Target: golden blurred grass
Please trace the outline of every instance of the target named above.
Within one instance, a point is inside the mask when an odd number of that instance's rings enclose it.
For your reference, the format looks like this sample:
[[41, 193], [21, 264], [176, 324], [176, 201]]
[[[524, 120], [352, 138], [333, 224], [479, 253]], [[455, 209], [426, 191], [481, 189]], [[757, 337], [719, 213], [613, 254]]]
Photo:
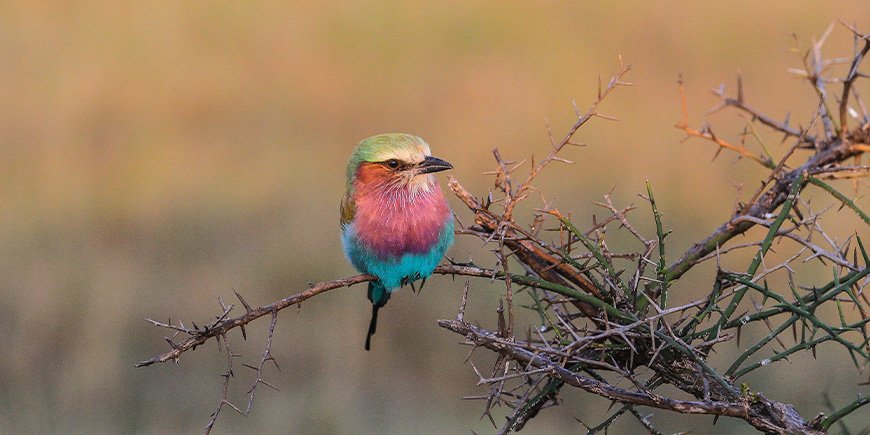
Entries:
[[[771, 115], [805, 122], [814, 107], [812, 90], [784, 72], [798, 63], [791, 31], [807, 43], [838, 17], [865, 27], [870, 16], [864, 2], [592, 2], [326, 2], [310, 3], [40, 2], [0, 3], [0, 265], [0, 317], [7, 329], [0, 337], [0, 427], [10, 432], [197, 432], [217, 402], [221, 359], [213, 347], [203, 348], [171, 366], [133, 370], [132, 363], [166, 346], [141, 317], [204, 320], [218, 311], [216, 297], [238, 289], [253, 303], [265, 303], [316, 281], [353, 273], [339, 251], [337, 216], [345, 158], [360, 138], [385, 131], [407, 131], [426, 137], [438, 155], [455, 163], [454, 174], [479, 193], [487, 190], [492, 146], [517, 159], [546, 152], [545, 117], [558, 135], [571, 122], [573, 99], [582, 107], [594, 96], [597, 79], [614, 72], [618, 53], [633, 67], [634, 88], [620, 90], [602, 109], [622, 119], [619, 123], [595, 122], [579, 134], [590, 146], [573, 152], [577, 165], [552, 169], [539, 185], [560, 209], [587, 223], [601, 194], [612, 189], [618, 201], [636, 203], [644, 178], [652, 181], [668, 226], [674, 228], [672, 256], [726, 218], [736, 198], [733, 182], [753, 189], [762, 171], [727, 155], [710, 164], [713, 148], [701, 142], [679, 143], [676, 75], [686, 77], [691, 123], [698, 125], [714, 101], [707, 89], [733, 81], [736, 69], [743, 69], [748, 99]], [[462, 363], [465, 351], [433, 322], [453, 314], [461, 286], [441, 278], [419, 296], [399, 295], [386, 311], [372, 354], [361, 351], [368, 309], [361, 288], [326, 295], [280, 317], [275, 348], [283, 370], [271, 379], [283, 392], [262, 392], [251, 419], [222, 414], [219, 433], [405, 432], [442, 433], [488, 432], [488, 423], [477, 420], [481, 405], [457, 400], [475, 392], [473, 373]], [[760, 378], [781, 401], [795, 400], [801, 412], [817, 412], [819, 388], [836, 400], [856, 395], [854, 370], [823, 354], [819, 360], [798, 360], [791, 366], [807, 383]], [[549, 410], [526, 430], [535, 434], [577, 430], [574, 415], [593, 423], [608, 404], [583, 397], [583, 406]], [[499, 288], [479, 284], [469, 308], [487, 322]], [[708, 421], [655, 418], [664, 429], [707, 428]], [[486, 258], [475, 242], [464, 242], [451, 251], [455, 258]], [[852, 48], [845, 32], [835, 32], [827, 47], [846, 56]], [[740, 119], [717, 115], [722, 134], [739, 132]], [[264, 337], [255, 327], [244, 354], [255, 356]], [[699, 273], [685, 287], [702, 294], [706, 277]], [[719, 424], [717, 432], [746, 432]], [[628, 422], [620, 430], [638, 430]]]

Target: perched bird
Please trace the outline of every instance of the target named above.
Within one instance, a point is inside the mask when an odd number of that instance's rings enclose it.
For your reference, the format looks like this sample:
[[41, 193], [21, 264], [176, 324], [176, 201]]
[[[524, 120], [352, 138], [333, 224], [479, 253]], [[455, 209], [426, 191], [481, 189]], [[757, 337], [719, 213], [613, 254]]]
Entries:
[[364, 349], [370, 350], [371, 337], [376, 331], [378, 310], [386, 304], [392, 292], [419, 279], [425, 280], [430, 275], [454, 240], [453, 215], [438, 183], [432, 173], [452, 169], [452, 164], [431, 155], [429, 145], [419, 137], [407, 134], [393, 133], [373, 136], [365, 139], [357, 145], [348, 163], [346, 193], [341, 203], [341, 226], [344, 251], [349, 260], [359, 272], [373, 275], [378, 279], [368, 283], [368, 298], [374, 306]]

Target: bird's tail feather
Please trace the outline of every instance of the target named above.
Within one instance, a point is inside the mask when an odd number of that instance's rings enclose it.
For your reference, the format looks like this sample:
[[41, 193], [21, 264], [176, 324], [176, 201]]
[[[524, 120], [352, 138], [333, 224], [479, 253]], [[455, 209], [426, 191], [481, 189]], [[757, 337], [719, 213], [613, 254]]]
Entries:
[[377, 305], [372, 305], [372, 315], [369, 326], [367, 337], [365, 343], [365, 350], [368, 351], [370, 350], [371, 341], [371, 337], [375, 334], [376, 330], [377, 322], [378, 311], [380, 307]]
[[385, 305], [389, 299], [390, 294], [385, 287], [378, 282], [374, 281], [370, 281], [368, 287], [368, 297], [372, 304], [372, 315], [371, 319], [365, 344], [365, 350], [370, 351], [371, 337], [376, 333], [378, 310]]

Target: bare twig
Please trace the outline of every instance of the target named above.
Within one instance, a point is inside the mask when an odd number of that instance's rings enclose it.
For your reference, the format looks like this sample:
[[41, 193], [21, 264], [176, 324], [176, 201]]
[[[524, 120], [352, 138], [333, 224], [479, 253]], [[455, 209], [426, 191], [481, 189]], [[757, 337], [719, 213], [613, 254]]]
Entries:
[[613, 90], [620, 86], [631, 86], [632, 83], [624, 82], [623, 78], [631, 69], [630, 65], [624, 65], [620, 55], [619, 60], [619, 67], [616, 74], [612, 77], [605, 88], [601, 89], [600, 83], [597, 97], [585, 113], [581, 114], [577, 110], [577, 119], [564, 136], [562, 140], [553, 144], [552, 149], [548, 155], [532, 168], [525, 181], [518, 186], [512, 200], [506, 203], [503, 216], [505, 220], [511, 220], [514, 207], [518, 202], [526, 197], [533, 181], [545, 167], [554, 161], [568, 162], [557, 155], [564, 147], [572, 143], [573, 138], [577, 131], [593, 117], [600, 117], [606, 119], [614, 119], [598, 112], [599, 105]]

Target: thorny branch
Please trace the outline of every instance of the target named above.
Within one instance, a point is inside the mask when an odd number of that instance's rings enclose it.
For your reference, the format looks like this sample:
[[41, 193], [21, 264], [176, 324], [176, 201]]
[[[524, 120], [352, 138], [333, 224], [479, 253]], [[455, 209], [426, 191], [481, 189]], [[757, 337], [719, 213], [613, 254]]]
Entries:
[[[868, 364], [867, 321], [833, 327], [813, 313], [828, 301], [852, 302], [864, 318], [868, 267], [860, 239], [853, 237], [853, 258], [848, 258], [848, 243], [834, 241], [819, 227], [820, 213], [813, 213], [808, 203], [800, 202], [800, 193], [809, 182], [823, 188], [862, 219], [867, 215], [850, 199], [818, 180], [824, 174], [855, 174], [852, 178], [866, 176], [869, 171], [859, 162], [849, 167], [841, 164], [868, 151], [867, 116], [857, 128], [839, 131], [828, 126], [822, 136], [811, 135], [814, 120], [805, 128], [791, 127], [788, 120], [777, 122], [746, 103], [742, 81], [738, 77], [738, 96], [732, 99], [721, 89], [715, 92], [723, 101], [716, 110], [732, 107], [751, 116], [750, 122], [757, 122], [792, 139], [794, 144], [776, 162], [762, 143], [763, 154], [750, 151], [746, 133], [739, 144], [715, 135], [709, 125], [697, 131], [688, 127], [688, 111], [681, 83], [683, 118], [677, 126], [690, 136], [706, 138], [724, 149], [758, 162], [772, 172], [748, 203], [739, 206], [735, 215], [702, 242], [693, 246], [667, 267], [664, 262], [666, 232], [661, 228], [660, 215], [651, 203], [657, 224], [657, 237], [644, 237], [626, 218], [633, 205], [620, 210], [607, 195], [601, 205], [611, 214], [585, 231], [578, 230], [568, 218], [545, 203], [528, 231], [518, 225], [510, 212], [523, 197], [510, 179], [519, 166], [496, 153], [495, 188], [505, 197], [477, 199], [452, 178], [449, 186], [475, 215], [474, 225], [463, 232], [502, 246], [509, 244], [515, 260], [534, 278], [576, 289], [595, 298], [596, 303], [585, 296], [555, 300], [542, 286], [528, 290], [542, 319], [542, 328], [524, 340], [490, 333], [460, 321], [440, 321], [439, 325], [461, 334], [474, 346], [484, 347], [518, 363], [511, 374], [500, 373], [495, 379], [523, 375], [525, 388], [514, 390], [502, 385], [485, 396], [487, 412], [498, 402], [513, 410], [499, 433], [520, 429], [543, 408], [557, 403], [558, 391], [563, 385], [585, 386], [571, 382], [577, 371], [609, 371], [622, 375], [639, 388], [633, 392], [642, 395], [667, 382], [709, 404], [718, 400], [744, 412], [737, 417], [766, 432], [819, 432], [827, 428], [823, 415], [809, 423], [789, 405], [771, 401], [756, 393], [744, 392], [735, 397], [733, 379], [724, 377], [706, 363], [706, 355], [714, 347], [736, 337], [723, 331], [736, 328], [737, 332], [755, 322], [763, 323], [772, 332], [741, 356], [742, 362], [773, 340], [782, 345], [781, 333], [791, 327], [802, 334], [796, 346], [740, 370], [738, 376], [829, 340], [845, 346], [859, 368]], [[669, 286], [700, 261], [718, 259], [732, 248], [726, 246], [731, 239], [757, 226], [768, 230], [765, 239], [741, 246], [760, 250], [746, 274], [750, 282], [721, 269], [708, 299], [696, 301], [697, 313], [685, 307], [678, 316], [664, 307]], [[793, 302], [757, 284], [778, 271], [785, 271], [791, 283], [796, 272], [792, 264], [803, 259], [834, 263], [838, 276], [816, 296], [801, 296], [792, 284]], [[603, 229], [614, 222], [642, 244], [642, 250], [625, 257], [615, 257], [608, 248]], [[765, 265], [764, 258], [774, 240], [793, 240], [802, 248], [782, 264]], [[781, 305], [773, 310], [755, 302], [756, 314], [746, 316], [737, 312], [741, 300], [750, 289]], [[558, 217], [559, 243], [548, 243], [538, 237], [544, 215]], [[679, 411], [665, 400], [616, 398], [601, 390], [592, 392], [632, 406], [643, 405]], [[815, 87], [824, 87], [821, 44], [816, 42], [809, 65], [819, 78], [810, 81]], [[623, 266], [616, 263], [619, 258], [638, 259], [632, 277], [623, 277]], [[633, 372], [642, 366], [653, 370], [653, 378], [648, 384], [637, 381]], [[816, 152], [794, 167], [790, 159], [798, 148]], [[556, 154], [564, 143], [573, 143], [574, 127], [559, 144], [550, 137]], [[791, 312], [789, 320], [775, 328], [773, 318]], [[759, 406], [749, 413], [740, 404], [748, 398]], [[824, 101], [816, 115], [830, 125]], [[737, 416], [709, 408], [700, 411], [708, 414]], [[531, 171], [524, 190], [541, 171]], [[632, 412], [652, 432], [648, 419]], [[621, 83], [623, 69], [609, 83]], [[587, 361], [607, 361], [607, 369]], [[827, 331], [824, 337], [814, 338], [816, 330]], [[669, 315], [649, 316], [649, 309]], [[588, 252], [575, 253], [576, 246], [584, 246]], [[589, 110], [594, 112], [600, 103], [600, 97]], [[496, 211], [492, 205], [501, 204], [503, 212]], [[648, 277], [647, 265], [657, 273]], [[864, 297], [863, 303], [847, 294]], [[574, 323], [581, 319], [588, 321], [584, 326]], [[818, 93], [823, 99], [828, 93], [821, 89]], [[822, 240], [830, 244], [830, 248], [821, 247]], [[750, 124], [747, 129], [758, 135]], [[653, 202], [651, 189], [647, 199]]]
[[556, 142], [551, 133], [550, 138], [552, 149], [550, 153], [536, 165], [534, 164], [525, 181], [513, 192], [511, 188], [510, 172], [505, 170], [505, 166], [501, 164], [502, 178], [507, 196], [504, 207], [503, 219], [507, 221], [511, 220], [515, 205], [526, 198], [534, 180], [551, 162], [556, 161], [569, 163], [574, 163], [557, 155], [566, 145], [581, 145], [572, 141], [577, 131], [592, 118], [597, 117], [610, 120], [616, 120], [616, 118], [598, 112], [599, 105], [615, 89], [620, 86], [630, 86], [634, 84], [623, 81], [624, 76], [630, 71], [630, 65], [624, 65], [620, 55], [619, 59], [619, 68], [617, 72], [603, 89], [599, 79], [597, 98], [584, 114], [575, 107], [577, 119], [560, 141]]
[[[517, 431], [548, 407], [559, 405], [560, 389], [572, 386], [623, 405], [599, 424], [586, 426], [591, 434], [606, 429], [622, 415], [632, 415], [649, 433], [658, 433], [650, 417], [639, 412], [640, 406], [676, 412], [738, 418], [766, 433], [825, 433], [832, 424], [870, 402], [862, 397], [827, 415], [805, 420], [789, 403], [779, 402], [736, 382], [749, 372], [766, 369], [794, 354], [832, 343], [846, 351], [859, 371], [870, 367], [870, 343], [867, 287], [870, 283], [870, 258], [859, 233], [840, 241], [823, 230], [821, 220], [831, 209], [817, 211], [800, 195], [810, 184], [831, 197], [862, 226], [870, 221], [857, 202], [822, 180], [842, 178], [857, 180], [870, 174], [870, 166], [860, 160], [870, 149], [870, 118], [854, 84], [869, 76], [859, 71], [870, 46], [869, 36], [847, 26], [855, 37], [856, 50], [850, 60], [825, 60], [820, 52], [830, 30], [802, 56], [803, 68], [796, 72], [808, 79], [819, 99], [815, 114], [805, 127], [791, 126], [788, 117], [780, 123], [747, 103], [742, 79], [738, 76], [736, 97], [728, 96], [723, 87], [713, 92], [721, 99], [714, 112], [730, 108], [750, 117], [739, 143], [714, 134], [709, 124], [697, 130], [689, 127], [687, 101], [680, 79], [682, 117], [677, 126], [689, 136], [704, 139], [717, 145], [717, 155], [724, 150], [755, 161], [771, 171], [758, 190], [719, 227], [668, 265], [665, 260], [667, 235], [649, 183], [643, 199], [649, 203], [657, 234], [647, 237], [628, 219], [635, 206], [618, 207], [608, 193], [600, 205], [608, 215], [594, 218], [589, 228], [582, 229], [543, 198], [527, 226], [515, 220], [516, 206], [537, 191], [533, 183], [551, 162], [573, 163], [560, 154], [570, 145], [580, 145], [574, 136], [592, 118], [614, 119], [598, 112], [603, 100], [624, 84], [630, 68], [622, 63], [585, 112], [575, 109], [577, 119], [559, 141], [547, 125], [551, 145], [547, 156], [535, 164], [534, 158], [522, 183], [513, 180], [526, 161], [506, 160], [496, 148], [493, 192], [478, 198], [451, 176], [448, 186], [474, 216], [474, 224], [458, 230], [456, 234], [480, 238], [491, 250], [497, 263], [493, 269], [455, 262], [437, 267], [436, 274], [504, 280], [507, 317], [501, 300], [497, 310], [498, 329], [490, 332], [465, 319], [470, 282], [466, 281], [456, 320], [439, 320], [438, 325], [465, 338], [464, 344], [498, 355], [490, 376], [480, 372], [469, 354], [469, 363], [488, 393], [464, 398], [485, 400], [484, 415], [498, 428], [492, 409], [503, 404], [510, 410], [498, 433]], [[183, 354], [215, 337], [227, 358], [222, 397], [205, 430], [210, 431], [224, 405], [248, 416], [259, 384], [275, 388], [263, 379], [263, 369], [273, 358], [270, 349], [279, 311], [322, 293], [372, 280], [373, 276], [361, 275], [312, 285], [308, 289], [264, 306], [252, 307], [236, 292], [245, 312], [231, 318], [235, 307], [220, 302], [222, 312], [205, 326], [149, 320], [151, 324], [171, 332], [168, 351], [135, 364], [139, 367], [177, 360]], [[245, 338], [245, 325], [267, 315], [271, 317], [266, 347], [257, 366], [245, 365], [257, 372], [245, 412], [231, 403], [227, 393], [236, 355], [231, 352], [227, 334], [237, 327]], [[668, 292], [675, 291], [682, 276], [700, 262], [716, 260], [717, 270], [706, 297], [675, 307], [668, 307]], [[764, 336], [748, 345], [726, 370], [708, 362], [707, 355], [729, 342], [740, 348], [741, 330], [763, 327]], [[819, 261], [834, 272], [829, 282], [798, 285], [800, 263]], [[736, 250], [756, 249], [756, 254], [744, 272], [724, 270], [721, 258]], [[790, 146], [775, 160], [753, 124], [783, 135]], [[637, 251], [613, 252], [608, 246], [610, 225], [640, 244]], [[540, 318], [540, 325], [524, 329], [513, 316], [521, 298], [532, 301], [528, 307]], [[781, 252], [785, 259], [772, 265], [766, 254], [783, 239], [777, 248], [796, 247], [795, 253]], [[731, 239], [756, 227], [765, 237], [729, 245]], [[678, 399], [656, 390], [667, 383], [696, 399]], [[828, 86], [842, 85], [839, 101], [830, 101]], [[833, 65], [849, 65], [843, 77], [832, 76]], [[768, 279], [781, 276], [786, 286], [773, 288]], [[839, 109], [838, 126], [827, 107], [832, 103]], [[752, 138], [758, 141], [763, 152], [751, 152]], [[827, 319], [828, 307], [835, 307], [839, 317]], [[811, 153], [797, 162], [796, 150]], [[820, 132], [813, 134], [816, 118], [821, 122]], [[851, 306], [859, 320], [844, 312]], [[847, 117], [858, 120], [850, 129]], [[559, 235], [556, 241], [541, 235]]]
[[222, 314], [213, 322], [200, 328], [193, 324], [193, 328], [187, 328], [181, 323], [174, 325], [170, 322], [165, 323], [147, 319], [146, 320], [158, 327], [183, 333], [188, 336], [179, 342], [175, 342], [171, 338], [163, 337], [169, 342], [171, 350], [147, 360], [141, 361], [135, 364], [137, 368], [170, 361], [176, 361], [185, 352], [193, 349], [215, 337], [223, 336], [232, 329], [242, 328], [253, 320], [275, 313], [287, 307], [300, 304], [305, 300], [327, 291], [369, 281], [375, 278], [368, 275], [358, 275], [353, 277], [315, 284], [304, 291], [284, 298], [278, 301], [255, 308], [250, 308], [237, 292], [236, 294], [247, 310], [244, 314], [233, 318], [227, 318], [233, 307], [227, 307]]
[[[851, 158], [860, 156], [869, 150], [870, 138], [870, 131], [866, 117], [858, 128], [836, 135], [832, 133], [823, 138], [816, 138], [808, 134], [814, 124], [814, 120], [807, 129], [797, 130], [787, 126], [787, 123], [775, 124], [744, 104], [742, 81], [738, 77], [738, 95], [737, 99], [727, 97], [723, 90], [716, 93], [724, 99], [722, 105], [736, 107], [751, 114], [762, 123], [796, 138], [790, 153], [786, 153], [776, 166], [766, 160], [762, 163], [773, 169], [770, 178], [762, 185], [762, 189], [740, 212], [724, 223], [711, 234], [684, 253], [682, 257], [668, 267], [667, 274], [670, 279], [675, 279], [680, 277], [702, 258], [713, 252], [728, 241], [736, 236], [744, 233], [755, 225], [752, 221], [740, 218], [745, 216], [762, 219], [782, 205], [793, 182], [803, 173], [819, 173], [827, 171], [834, 171], [837, 166]], [[796, 148], [802, 147], [806, 143], [818, 151], [793, 170], [789, 170], [785, 162]], [[684, 99], [683, 104], [684, 119], [678, 125], [678, 129], [686, 127], [686, 112]], [[740, 155], [752, 155], [745, 148], [733, 146]], [[723, 147], [723, 143], [710, 133], [705, 137]], [[819, 76], [810, 81], [818, 88], [824, 81]], [[866, 51], [861, 51], [854, 59], [859, 63]], [[823, 62], [820, 56], [813, 58], [817, 64]], [[821, 66], [812, 66], [808, 69], [821, 71]], [[847, 106], [850, 99], [846, 98], [841, 104]], [[856, 77], [852, 77], [843, 83], [851, 83]], [[867, 174], [866, 170], [857, 170], [862, 174]], [[817, 43], [816, 51], [821, 50]], [[856, 64], [852, 69], [858, 69]], [[754, 160], [762, 162], [759, 158]]]
[[438, 325], [464, 336], [475, 344], [508, 356], [518, 362], [537, 369], [524, 372], [523, 376], [530, 376], [542, 373], [555, 377], [565, 383], [618, 402], [651, 407], [683, 413], [716, 415], [736, 417], [745, 420], [760, 430], [780, 431], [784, 429], [793, 433], [822, 433], [817, 430], [806, 430], [807, 424], [792, 406], [769, 401], [758, 393], [753, 397], [745, 396], [732, 401], [717, 401], [713, 400], [693, 401], [678, 400], [655, 394], [649, 391], [634, 391], [580, 375], [547, 357], [500, 339], [487, 331], [464, 322], [456, 321], [440, 320]]

